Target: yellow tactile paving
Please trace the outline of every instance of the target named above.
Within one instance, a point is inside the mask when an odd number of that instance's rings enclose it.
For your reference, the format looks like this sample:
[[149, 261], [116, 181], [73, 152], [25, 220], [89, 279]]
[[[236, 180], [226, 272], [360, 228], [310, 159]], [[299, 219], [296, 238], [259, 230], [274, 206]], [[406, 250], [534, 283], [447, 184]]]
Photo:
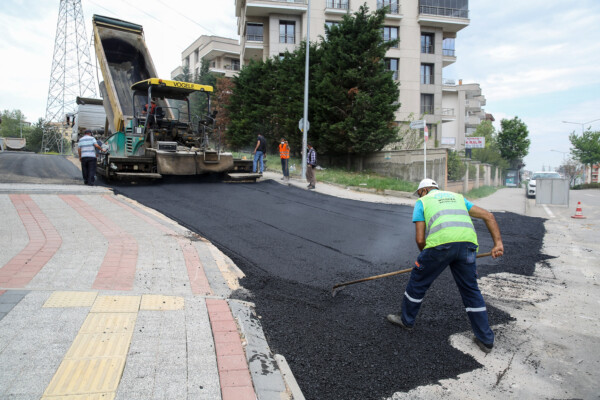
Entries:
[[105, 357], [119, 357], [126, 356], [133, 332], [126, 333], [107, 333], [109, 334], [99, 333], [85, 334], [79, 333], [64, 358], [71, 359], [98, 358]]
[[138, 312], [141, 298], [141, 296], [98, 296], [95, 301], [90, 312], [95, 313], [101, 313], [105, 312], [110, 313], [127, 312], [125, 313]]
[[89, 313], [78, 334], [103, 333], [118, 333], [133, 332], [136, 323], [137, 313]]
[[166, 311], [179, 310], [184, 309], [184, 298], [175, 296], [153, 295], [143, 295], [141, 301], [140, 310], [155, 311]]
[[97, 292], [79, 292], [59, 291], [52, 293], [52, 294], [45, 303], [43, 307], [61, 308], [74, 307], [91, 307], [96, 299], [97, 295]]
[[66, 359], [62, 362], [52, 380], [45, 391], [44, 396], [56, 396], [88, 394], [116, 392], [124, 368], [126, 357], [113, 357], [111, 358], [79, 359]]
[[93, 394], [75, 395], [53, 396], [45, 396], [40, 400], [112, 400], [116, 397], [116, 393], [97, 393]]

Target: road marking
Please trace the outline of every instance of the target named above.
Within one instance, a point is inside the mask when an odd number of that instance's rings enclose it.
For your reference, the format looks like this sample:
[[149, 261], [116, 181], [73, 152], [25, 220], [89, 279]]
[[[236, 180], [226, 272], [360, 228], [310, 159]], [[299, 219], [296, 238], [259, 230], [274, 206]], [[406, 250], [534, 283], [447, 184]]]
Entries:
[[554, 218], [555, 217], [551, 210], [547, 207], [548, 206], [544, 204], [543, 207], [546, 212], [550, 217], [550, 218]]

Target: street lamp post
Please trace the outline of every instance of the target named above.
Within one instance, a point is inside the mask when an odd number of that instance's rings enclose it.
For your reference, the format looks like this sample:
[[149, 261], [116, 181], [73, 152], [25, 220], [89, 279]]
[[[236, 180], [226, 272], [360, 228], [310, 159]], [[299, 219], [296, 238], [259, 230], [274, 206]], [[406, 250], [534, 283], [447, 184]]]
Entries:
[[561, 153], [563, 154], [563, 162], [567, 160], [566, 159], [565, 154], [569, 154], [569, 152], [565, 152], [556, 150], [552, 150], [550, 151]]
[[593, 120], [581, 123], [582, 122], [574, 122], [566, 121], [562, 121], [562, 123], [566, 123], [571, 124], [581, 125], [582, 130], [582, 134], [584, 133], [585, 125], [593, 122], [600, 121], [600, 119], [597, 119]]

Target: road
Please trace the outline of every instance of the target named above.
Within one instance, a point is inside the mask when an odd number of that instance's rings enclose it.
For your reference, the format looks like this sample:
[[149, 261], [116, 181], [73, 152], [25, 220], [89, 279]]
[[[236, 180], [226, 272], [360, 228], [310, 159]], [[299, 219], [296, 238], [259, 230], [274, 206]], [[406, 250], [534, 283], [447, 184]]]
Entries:
[[[120, 185], [115, 190], [178, 221], [213, 242], [247, 274], [236, 297], [254, 302], [272, 351], [285, 355], [307, 399], [359, 399], [383, 397], [442, 379], [455, 377], [481, 366], [475, 359], [453, 348], [448, 339], [453, 335], [470, 329], [458, 292], [448, 271], [433, 285], [421, 310], [417, 327], [408, 335], [385, 321], [387, 313], [398, 311], [408, 276], [400, 276], [353, 286], [332, 297], [331, 287], [336, 283], [405, 268], [413, 264], [418, 252], [414, 240], [414, 228], [411, 222], [412, 207], [360, 202], [332, 197], [268, 181], [251, 184], [198, 183], [173, 179], [150, 185]], [[501, 272], [531, 276], [537, 262], [544, 258], [540, 253], [544, 229], [542, 220], [504, 212], [497, 215], [508, 253], [501, 261], [481, 260], [479, 272], [481, 276]], [[489, 311], [492, 324], [504, 324], [512, 319], [508, 313], [490, 306]], [[477, 221], [481, 249], [491, 249], [491, 241], [483, 223]]]
[[0, 152], [0, 183], [61, 184], [59, 183], [74, 184], [78, 183], [82, 181], [81, 173], [69, 159], [65, 156], [45, 155], [41, 154], [18, 152], [7, 152]]
[[[269, 180], [253, 184], [226, 184], [203, 181], [170, 179], [150, 185], [117, 185], [114, 190], [163, 213], [213, 242], [237, 264], [246, 275], [234, 297], [254, 302], [271, 350], [285, 356], [307, 399], [328, 399], [427, 398], [578, 397], [591, 398], [599, 348], [597, 307], [597, 246], [589, 235], [598, 233], [598, 191], [571, 192], [572, 203], [581, 195], [588, 220], [570, 219], [575, 207], [546, 208], [525, 201], [522, 189], [503, 189], [499, 195], [476, 203], [494, 210], [516, 209], [534, 216], [529, 217], [510, 212], [496, 212], [507, 254], [500, 260], [482, 259], [478, 262], [481, 285], [498, 341], [492, 354], [486, 356], [472, 345], [469, 325], [456, 288], [449, 273], [442, 274], [429, 291], [414, 331], [406, 333], [384, 321], [386, 313], [398, 311], [408, 276], [401, 276], [355, 285], [331, 297], [331, 288], [334, 283], [409, 267], [417, 256], [410, 206], [360, 202], [285, 186]], [[483, 224], [476, 222], [482, 252], [490, 248], [491, 242]], [[582, 260], [582, 264], [573, 264], [572, 259]]]

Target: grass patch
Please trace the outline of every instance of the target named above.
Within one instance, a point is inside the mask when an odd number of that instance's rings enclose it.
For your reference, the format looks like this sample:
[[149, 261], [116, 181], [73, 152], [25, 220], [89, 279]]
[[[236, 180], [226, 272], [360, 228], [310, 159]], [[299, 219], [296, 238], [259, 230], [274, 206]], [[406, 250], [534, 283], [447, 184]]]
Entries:
[[398, 191], [411, 192], [415, 191], [418, 185], [416, 183], [404, 181], [391, 177], [386, 177], [371, 173], [360, 173], [350, 172], [339, 169], [328, 169], [322, 170], [317, 170], [316, 176], [318, 181], [346, 186], [361, 187], [375, 189], [379, 191], [388, 190], [394, 190]]
[[498, 190], [498, 188], [490, 186], [483, 186], [476, 189], [473, 189], [466, 194], [465, 197], [469, 199], [477, 199], [481, 198], [486, 197], [494, 193]]

